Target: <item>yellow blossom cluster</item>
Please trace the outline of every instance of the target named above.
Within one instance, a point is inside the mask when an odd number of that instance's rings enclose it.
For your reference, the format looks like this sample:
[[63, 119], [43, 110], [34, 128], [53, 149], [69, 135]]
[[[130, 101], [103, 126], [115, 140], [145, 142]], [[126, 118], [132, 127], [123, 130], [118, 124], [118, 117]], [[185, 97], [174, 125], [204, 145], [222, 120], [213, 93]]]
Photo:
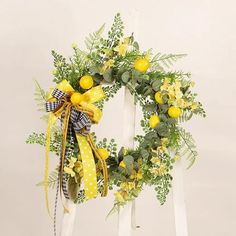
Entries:
[[[181, 108], [189, 108], [192, 110], [193, 110], [197, 109], [198, 105], [198, 104], [194, 102], [190, 102], [185, 98], [184, 98], [181, 88], [182, 85], [180, 80], [176, 80], [173, 82], [172, 83], [170, 78], [165, 78], [165, 79], [162, 86], [160, 88], [161, 94], [167, 94], [170, 100], [170, 103], [175, 106]], [[194, 86], [194, 82], [189, 85]]]
[[81, 160], [79, 160], [76, 158], [75, 157], [71, 157], [69, 160], [69, 163], [64, 168], [65, 173], [66, 173], [72, 177], [74, 177], [77, 175], [75, 174], [79, 174], [80, 177], [84, 176], [83, 175], [83, 169]]
[[122, 203], [126, 202], [127, 201], [132, 199], [131, 193], [136, 187], [136, 185], [134, 181], [130, 182], [126, 181], [128, 182], [122, 182], [120, 185], [120, 190], [114, 193], [115, 197], [117, 202]]
[[[127, 37], [125, 38], [119, 42], [119, 43], [114, 49], [115, 53], [116, 51], [118, 55], [124, 57], [126, 54], [127, 53], [130, 41], [130, 37]], [[102, 75], [109, 69], [113, 66], [115, 61], [112, 59], [108, 59], [108, 60], [104, 62], [104, 63], [100, 69], [100, 74]], [[105, 54], [109, 57], [110, 56], [112, 55], [112, 51], [108, 49], [104, 49]]]

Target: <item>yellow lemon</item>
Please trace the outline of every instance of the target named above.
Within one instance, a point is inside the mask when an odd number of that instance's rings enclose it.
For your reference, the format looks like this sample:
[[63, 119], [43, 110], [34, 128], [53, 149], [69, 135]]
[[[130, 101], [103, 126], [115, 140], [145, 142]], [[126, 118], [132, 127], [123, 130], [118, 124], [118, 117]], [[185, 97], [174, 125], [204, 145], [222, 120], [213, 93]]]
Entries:
[[107, 149], [99, 148], [98, 151], [99, 154], [105, 161], [109, 156], [110, 155]]
[[155, 99], [158, 104], [163, 105], [164, 103], [163, 98], [162, 100], [161, 91], [160, 93], [159, 91], [155, 93]]
[[74, 93], [73, 93], [70, 99], [72, 104], [75, 105], [79, 105], [83, 99], [83, 95], [80, 93], [76, 92]]
[[126, 165], [124, 161], [121, 161], [119, 164], [120, 167], [126, 168]]
[[144, 58], [140, 58], [136, 60], [134, 64], [134, 68], [138, 71], [142, 73], [146, 72], [150, 66], [150, 63], [148, 59]]
[[90, 89], [93, 85], [93, 80], [92, 76], [88, 75], [86, 75], [82, 77], [81, 78], [79, 82], [79, 83], [81, 87], [81, 88], [86, 89]]
[[158, 115], [152, 115], [149, 120], [149, 125], [151, 128], [155, 128], [160, 122], [160, 119]]
[[168, 113], [171, 118], [178, 118], [181, 114], [181, 109], [180, 108], [175, 106], [171, 106], [168, 110]]

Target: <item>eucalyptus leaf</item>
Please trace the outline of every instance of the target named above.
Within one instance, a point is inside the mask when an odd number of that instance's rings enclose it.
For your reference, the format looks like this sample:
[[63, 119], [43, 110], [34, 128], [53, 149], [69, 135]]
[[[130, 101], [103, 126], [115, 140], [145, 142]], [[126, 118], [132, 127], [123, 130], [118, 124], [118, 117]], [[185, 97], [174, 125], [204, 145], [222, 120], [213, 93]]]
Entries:
[[130, 73], [127, 71], [123, 73], [121, 77], [122, 80], [125, 84], [128, 83], [128, 82], [130, 78]]
[[145, 149], [141, 149], [141, 156], [145, 159], [149, 157], [149, 152]]
[[105, 81], [110, 83], [111, 82], [114, 80], [112, 76], [112, 69], [108, 69], [103, 75]]
[[157, 131], [159, 135], [164, 137], [168, 136], [169, 132], [168, 128], [165, 123], [163, 123], [161, 122], [156, 128]]
[[129, 155], [125, 156], [123, 160], [126, 166], [128, 173], [131, 173], [132, 172], [134, 159], [133, 156]]
[[154, 91], [158, 91], [159, 90], [162, 83], [161, 84], [161, 80], [154, 80], [152, 83], [152, 87]]

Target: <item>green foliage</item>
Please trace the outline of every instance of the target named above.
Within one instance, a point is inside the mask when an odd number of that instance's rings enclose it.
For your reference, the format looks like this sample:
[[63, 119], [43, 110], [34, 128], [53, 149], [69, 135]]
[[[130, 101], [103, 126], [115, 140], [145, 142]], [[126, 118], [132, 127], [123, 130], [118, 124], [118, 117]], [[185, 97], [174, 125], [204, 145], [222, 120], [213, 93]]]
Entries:
[[35, 90], [34, 94], [35, 98], [34, 98], [36, 103], [38, 107], [38, 111], [45, 112], [45, 104], [47, 96], [47, 94], [41, 87], [39, 83], [35, 80]]
[[40, 182], [36, 185], [39, 186], [45, 186], [45, 184], [47, 184], [49, 188], [55, 188], [57, 184], [58, 180], [58, 169], [55, 169], [55, 170], [51, 172], [48, 178], [48, 181], [47, 182], [43, 181]]
[[177, 60], [182, 58], [186, 56], [186, 54], [167, 54], [157, 53], [152, 59], [151, 63], [152, 65], [152, 69], [155, 70], [159, 70], [164, 71], [164, 68], [168, 68], [174, 65], [172, 64], [177, 61]]
[[105, 24], [103, 24], [98, 30], [93, 33], [89, 34], [89, 36], [85, 38], [85, 43], [86, 47], [89, 52], [89, 54], [93, 53], [95, 48], [96, 49], [99, 45], [100, 46], [101, 37], [103, 32], [104, 32]]
[[[56, 153], [59, 157], [61, 150], [61, 141], [62, 137], [61, 130], [58, 128], [54, 127], [54, 128], [52, 131], [52, 136], [50, 144], [50, 151]], [[27, 144], [38, 144], [42, 146], [45, 146], [46, 142], [46, 135], [43, 133], [38, 134], [38, 133], [33, 132], [33, 133], [29, 135], [26, 141]]]
[[193, 114], [191, 111], [183, 111], [181, 115], [178, 119], [178, 122], [183, 123], [183, 122], [187, 122], [188, 121], [192, 118]]
[[182, 140], [181, 145], [181, 149], [179, 150], [180, 156], [185, 156], [186, 158], [189, 162], [188, 168], [190, 168], [194, 163], [198, 154], [196, 148], [195, 142], [191, 134], [183, 129], [184, 128], [179, 128], [179, 134]]
[[118, 81], [117, 81], [112, 84], [113, 85], [104, 86], [103, 89], [106, 96], [105, 100], [100, 100], [100, 101], [95, 103], [96, 106], [102, 110], [104, 106], [104, 102], [106, 101], [106, 102], [108, 101], [115, 96], [115, 95], [121, 87], [122, 86], [120, 82]]
[[155, 188], [157, 198], [159, 201], [162, 206], [166, 201], [166, 198], [169, 192], [171, 187], [171, 183], [172, 179], [171, 175], [167, 174], [163, 176], [158, 180], [156, 185]]
[[54, 65], [56, 69], [56, 71], [55, 76], [53, 81], [57, 83], [61, 82], [63, 80], [68, 78], [70, 74], [71, 70], [71, 65], [66, 62], [66, 58], [65, 58], [61, 55], [53, 50], [52, 53], [52, 55], [54, 59]]
[[112, 47], [118, 43], [121, 38], [124, 34], [123, 35], [124, 26], [123, 22], [121, 18], [121, 16], [119, 13], [115, 16], [113, 24], [109, 32], [108, 33], [108, 38], [107, 43], [108, 47]]
[[111, 157], [112, 156], [114, 158], [116, 158], [117, 152], [116, 154], [117, 150], [117, 144], [114, 139], [111, 139], [109, 142], [107, 138], [103, 138], [101, 141], [97, 142], [97, 146], [98, 148], [102, 148], [107, 149]]

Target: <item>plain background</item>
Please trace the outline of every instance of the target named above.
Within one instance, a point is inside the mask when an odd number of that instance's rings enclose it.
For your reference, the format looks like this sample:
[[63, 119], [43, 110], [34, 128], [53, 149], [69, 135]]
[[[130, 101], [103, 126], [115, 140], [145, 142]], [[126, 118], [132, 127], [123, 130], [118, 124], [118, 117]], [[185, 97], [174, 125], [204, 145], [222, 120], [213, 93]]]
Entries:
[[[184, 171], [184, 178], [189, 232], [189, 236], [236, 236], [236, 209], [235, 170], [236, 110], [235, 102], [236, 85], [235, 81], [236, 67], [236, 4], [234, 0], [145, 0], [96, 1], [74, 0], [0, 0], [0, 36], [1, 120], [0, 148], [1, 152], [0, 179], [0, 235], [9, 236], [33, 236], [52, 235], [52, 223], [46, 213], [42, 189], [34, 185], [42, 179], [44, 164], [44, 149], [36, 145], [28, 146], [23, 142], [31, 131], [45, 131], [45, 125], [39, 118], [33, 97], [34, 87], [33, 78], [37, 79], [46, 90], [54, 85], [51, 83], [52, 58], [49, 52], [54, 49], [68, 56], [72, 51], [69, 46], [75, 41], [82, 47], [84, 37], [106, 22], [108, 29], [116, 12], [121, 12], [127, 28], [127, 33], [132, 33], [133, 27], [132, 10], [136, 9], [140, 14], [137, 39], [144, 50], [152, 47], [156, 51], [171, 53], [187, 53], [188, 57], [182, 60], [174, 68], [190, 71], [196, 83], [196, 90], [207, 111], [208, 115], [206, 119], [194, 119], [188, 123], [187, 127], [195, 137], [199, 151], [199, 158], [195, 166], [189, 171]], [[148, 187], [137, 200], [137, 223], [142, 227], [136, 232], [136, 236], [147, 235], [175, 236], [172, 197], [171, 192], [166, 203], [162, 208], [156, 200], [154, 191]], [[91, 201], [78, 207], [75, 230], [74, 235], [94, 235], [115, 236], [117, 231], [117, 219], [115, 215], [105, 220], [106, 215], [113, 203], [113, 196], [111, 192], [108, 198]], [[123, 94], [121, 90], [114, 99], [107, 104], [102, 122], [95, 129], [99, 137], [115, 137], [119, 144], [122, 139], [122, 116]], [[52, 157], [51, 168], [57, 164], [57, 157]], [[57, 221], [60, 225], [60, 213]], [[54, 191], [51, 199], [53, 204]]]

